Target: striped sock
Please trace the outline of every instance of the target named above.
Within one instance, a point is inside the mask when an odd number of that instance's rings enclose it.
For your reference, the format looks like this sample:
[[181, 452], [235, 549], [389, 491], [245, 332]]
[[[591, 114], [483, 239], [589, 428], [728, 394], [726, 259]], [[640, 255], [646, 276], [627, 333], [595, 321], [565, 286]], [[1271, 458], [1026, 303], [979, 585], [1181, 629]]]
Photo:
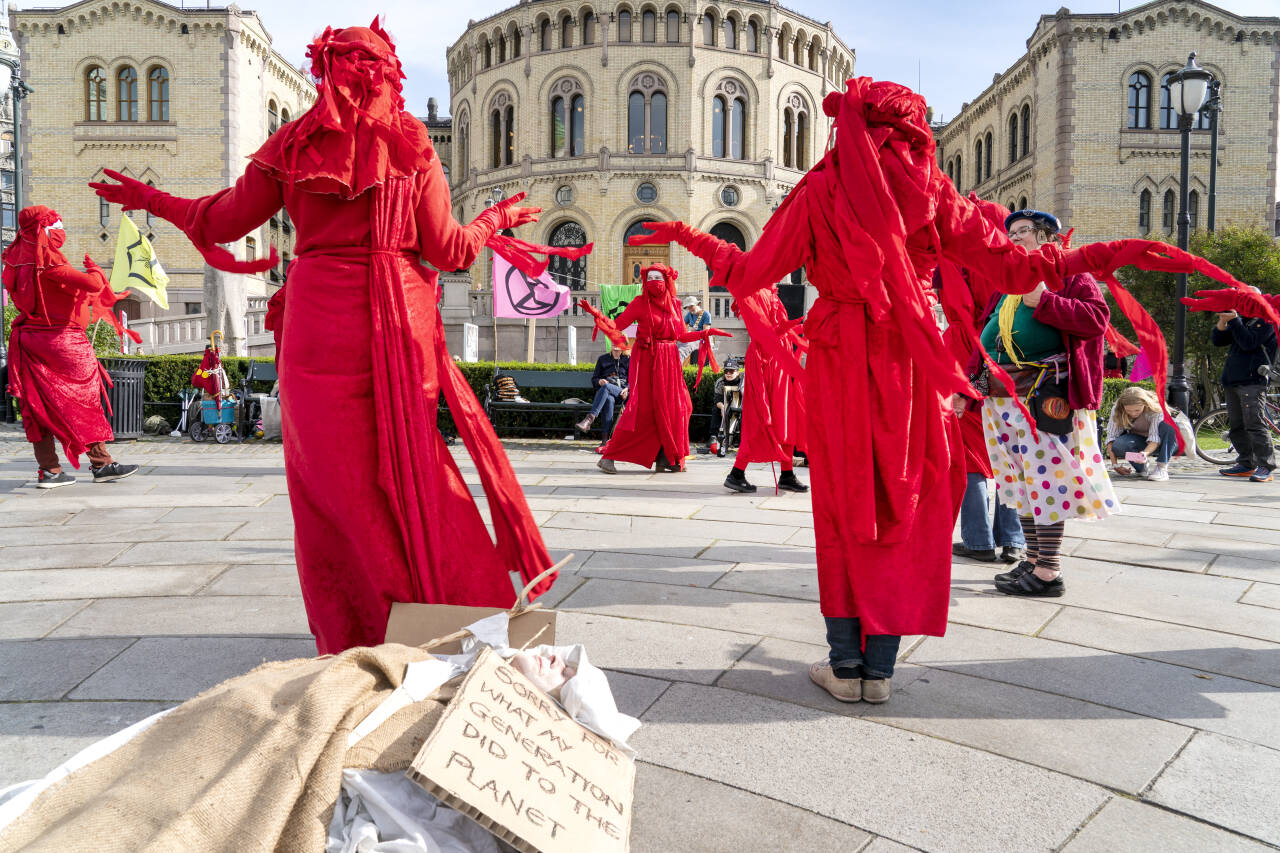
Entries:
[[1037, 532], [1038, 555], [1035, 561], [1036, 567], [1056, 573], [1060, 571], [1060, 552], [1064, 530], [1064, 522], [1061, 521], [1051, 525], [1041, 526]]
[[1026, 560], [1035, 564], [1039, 553], [1037, 527], [1032, 516], [1019, 516], [1019, 521], [1023, 531], [1026, 542]]

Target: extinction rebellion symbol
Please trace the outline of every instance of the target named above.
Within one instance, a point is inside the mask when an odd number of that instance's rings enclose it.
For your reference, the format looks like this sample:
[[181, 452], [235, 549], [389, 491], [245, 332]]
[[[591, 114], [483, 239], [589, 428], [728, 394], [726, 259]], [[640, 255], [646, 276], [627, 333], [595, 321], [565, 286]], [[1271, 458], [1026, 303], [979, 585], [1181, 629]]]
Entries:
[[505, 286], [510, 304], [517, 313], [527, 317], [538, 317], [556, 313], [561, 303], [561, 294], [538, 279], [531, 278], [513, 265], [506, 271]]

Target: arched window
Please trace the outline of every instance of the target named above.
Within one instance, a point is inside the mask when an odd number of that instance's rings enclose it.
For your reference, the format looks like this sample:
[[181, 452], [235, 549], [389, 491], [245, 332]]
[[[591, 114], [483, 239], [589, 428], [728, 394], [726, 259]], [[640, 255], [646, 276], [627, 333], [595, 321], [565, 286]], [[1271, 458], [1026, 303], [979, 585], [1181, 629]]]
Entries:
[[782, 154], [783, 166], [789, 168], [793, 167], [794, 135], [794, 116], [791, 108], [784, 109], [783, 124], [783, 145]]
[[246, 261], [254, 261], [257, 257], [257, 250], [256, 239], [252, 237], [245, 237], [245, 253]]
[[510, 95], [501, 91], [494, 100], [490, 113], [491, 167], [511, 165], [514, 159], [515, 141], [514, 114], [514, 105]]
[[1018, 159], [1019, 130], [1018, 125], [1019, 119], [1016, 111], [1010, 115], [1009, 120], [1008, 148], [1009, 152], [1009, 164], [1015, 163]]
[[95, 66], [88, 70], [86, 77], [86, 120], [91, 121], [107, 121], [107, 98], [106, 77], [104, 71], [101, 67]]
[[189, 28], [188, 24], [184, 23], [180, 26], [180, 35], [189, 35]]
[[290, 115], [288, 110], [282, 107], [281, 112], [281, 125], [288, 123], [291, 119], [290, 120]]
[[983, 177], [983, 142], [980, 138], [975, 144], [975, 186], [981, 184]]
[[745, 39], [745, 47], [747, 51], [754, 53], [760, 53], [759, 34], [759, 28], [755, 21], [751, 20], [746, 24]]
[[809, 129], [810, 125], [808, 107], [804, 99], [798, 93], [794, 93], [787, 98], [783, 119], [784, 138], [783, 145], [783, 166], [807, 170], [808, 164]]
[[464, 111], [459, 118], [457, 135], [458, 143], [458, 158], [455, 164], [460, 170], [461, 178], [464, 182], [469, 174], [470, 152], [470, 138], [469, 115]]
[[506, 62], [506, 54], [507, 48], [506, 39], [503, 34], [498, 34], [497, 49], [498, 63], [500, 64]]
[[503, 133], [502, 128], [502, 112], [496, 109], [491, 112], [491, 156], [490, 160], [492, 168], [502, 166]]
[[1159, 129], [1178, 129], [1178, 116], [1171, 102], [1170, 81], [1173, 72], [1164, 74], [1161, 78]]
[[1174, 229], [1175, 225], [1176, 196], [1173, 190], [1169, 189], [1165, 193], [1163, 197], [1162, 210], [1162, 226], [1166, 233], [1172, 233]]
[[127, 66], [118, 71], [118, 121], [125, 121], [134, 122], [138, 121], [138, 75], [134, 68]]
[[515, 145], [514, 120], [514, 105], [508, 105], [503, 113], [505, 140], [506, 144], [504, 154], [504, 164], [509, 165], [513, 164]]
[[714, 15], [706, 12], [703, 17], [703, 37], [704, 45], [710, 46], [714, 46], [716, 42], [715, 38], [716, 22]]
[[105, 198], [100, 198], [99, 207], [99, 219], [101, 227], [106, 228], [110, 225], [110, 219], [111, 209], [110, 204]]
[[779, 59], [785, 61], [786, 57], [786, 43], [787, 35], [785, 31], [779, 31], [777, 43], [777, 55]]
[[561, 48], [567, 48], [572, 47], [573, 39], [573, 27], [574, 23], [572, 17], [565, 15], [561, 20]]
[[492, 47], [490, 43], [487, 39], [484, 39], [482, 44], [483, 58], [483, 68], [489, 68], [492, 64]]
[[724, 158], [726, 149], [726, 121], [727, 103], [725, 98], [717, 95], [713, 99], [712, 122], [712, 157]]
[[957, 155], [955, 161], [955, 166], [954, 181], [958, 191], [961, 188], [963, 181], [962, 155]]
[[539, 51], [546, 51], [551, 49], [551, 25], [550, 20], [544, 18], [539, 24]]
[[656, 14], [650, 10], [646, 10], [641, 14], [642, 32], [642, 41], [648, 43], [652, 43], [656, 41]]
[[1129, 79], [1128, 96], [1128, 127], [1136, 129], [1150, 129], [1150, 111], [1151, 79], [1149, 75], [1140, 71], [1132, 74]]
[[628, 153], [639, 154], [645, 153], [656, 154], [667, 153], [667, 99], [664, 82], [657, 75], [643, 71], [631, 81], [628, 99]]
[[1152, 194], [1149, 189], [1144, 189], [1140, 194], [1139, 202], [1138, 223], [1139, 234], [1145, 235], [1149, 233], [1151, 228], [1151, 216]]
[[576, 157], [585, 155], [585, 102], [584, 91], [579, 81], [571, 77], [564, 77], [552, 86], [551, 117], [551, 157]]
[[[587, 256], [572, 260], [556, 255], [552, 255], [547, 269], [557, 283], [576, 291], [581, 291], [586, 289]], [[552, 247], [581, 247], [587, 244], [587, 236], [582, 226], [576, 222], [570, 220], [557, 225], [551, 233], [548, 242]]]
[[1190, 230], [1194, 231], [1199, 229], [1199, 207], [1200, 197], [1197, 190], [1191, 190], [1188, 195], [1188, 212], [1190, 220]]
[[[746, 239], [740, 228], [728, 221], [715, 224], [710, 230], [711, 235], [719, 239], [736, 246], [740, 249], [746, 250]], [[723, 292], [728, 289], [722, 285], [718, 284], [710, 287], [710, 291]], [[708, 278], [711, 279], [711, 272], [708, 268]]]
[[1030, 144], [1030, 130], [1031, 126], [1030, 117], [1030, 107], [1029, 104], [1022, 106], [1021, 117], [1021, 156], [1025, 157], [1029, 154]]
[[278, 104], [272, 99], [268, 101], [267, 116], [267, 123], [268, 135], [272, 134], [278, 130], [280, 126]]
[[156, 66], [151, 69], [148, 75], [149, 83], [149, 120], [153, 122], [169, 122], [169, 72], [164, 67]]
[[512, 27], [511, 32], [512, 58], [519, 58], [521, 54], [522, 39], [519, 27]]
[[955, 183], [954, 170], [954, 160], [947, 160], [944, 166], [944, 173]]
[[596, 35], [597, 19], [593, 12], [589, 11], [583, 14], [582, 33], [582, 45], [593, 45], [596, 40]]
[[808, 119], [808, 113], [801, 111], [796, 118], [796, 168], [803, 170], [808, 168]]
[[667, 42], [672, 43], [678, 43], [680, 39], [679, 27], [680, 23], [680, 14], [673, 10], [667, 12], [666, 19], [666, 32], [665, 37]]
[[1017, 209], [1021, 210], [1025, 210], [1029, 208], [1028, 200], [1026, 196], [1019, 197], [1018, 205]]
[[818, 43], [816, 39], [811, 42], [810, 43], [808, 51], [808, 68], [812, 71], [817, 71], [818, 55], [819, 48]]
[[803, 48], [802, 39], [803, 33], [799, 34], [793, 42], [792, 59], [794, 65], [802, 66], [802, 56]]
[[984, 148], [985, 158], [983, 172], [986, 179], [990, 179], [994, 173], [993, 168], [993, 154], [994, 150], [993, 137], [992, 133], [988, 132], [985, 137], [985, 150]]
[[730, 158], [739, 160], [745, 159], [746, 107], [746, 101], [740, 97], [733, 99], [730, 105], [731, 114], [730, 127]]
[[623, 10], [618, 13], [617, 19], [618, 21], [618, 33], [617, 38], [618, 42], [632, 42], [632, 23], [631, 14], [628, 10]]
[[724, 48], [732, 50], [736, 50], [740, 47], [738, 45], [736, 21], [730, 17], [726, 17], [723, 23], [724, 39]]

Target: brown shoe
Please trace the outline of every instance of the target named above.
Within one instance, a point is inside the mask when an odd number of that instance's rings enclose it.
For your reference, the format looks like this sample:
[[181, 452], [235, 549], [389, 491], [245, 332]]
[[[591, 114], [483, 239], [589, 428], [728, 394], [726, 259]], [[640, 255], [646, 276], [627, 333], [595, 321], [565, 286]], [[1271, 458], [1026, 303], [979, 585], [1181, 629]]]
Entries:
[[578, 422], [575, 425], [578, 430], [582, 432], [586, 432], [590, 430], [594, 420], [594, 416], [588, 415]]
[[597, 461], [597, 467], [603, 472], [607, 474], [617, 474], [615, 464], [612, 459], [604, 458], [603, 457]]
[[880, 704], [888, 701], [890, 694], [890, 685], [891, 679], [861, 679], [861, 692], [863, 701], [874, 704]]
[[863, 698], [862, 687], [863, 681], [857, 678], [845, 679], [836, 676], [828, 659], [811, 664], [808, 677], [816, 684], [828, 692], [832, 697], [841, 702], [850, 703], [858, 702]]

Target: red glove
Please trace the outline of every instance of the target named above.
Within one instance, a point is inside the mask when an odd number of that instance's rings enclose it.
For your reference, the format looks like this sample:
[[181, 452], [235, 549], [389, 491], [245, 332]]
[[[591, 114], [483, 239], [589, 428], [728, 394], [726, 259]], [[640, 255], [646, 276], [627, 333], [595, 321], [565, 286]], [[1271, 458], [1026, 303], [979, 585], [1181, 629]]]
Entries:
[[498, 231], [505, 229], [513, 229], [521, 225], [537, 221], [538, 215], [543, 209], [539, 207], [516, 207], [517, 203], [523, 200], [527, 196], [523, 191], [493, 205], [486, 213], [491, 215]]
[[640, 245], [667, 244], [673, 242], [681, 242], [686, 233], [692, 230], [682, 222], [676, 221], [668, 222], [645, 222], [641, 224], [652, 233], [645, 234], [635, 234], [628, 238], [628, 244], [633, 246]]
[[1223, 289], [1219, 290], [1203, 290], [1197, 291], [1194, 297], [1184, 297], [1180, 300], [1189, 310], [1200, 312], [1206, 311], [1219, 312], [1236, 311], [1243, 314], [1239, 309], [1238, 297], [1244, 295], [1233, 289]]
[[153, 187], [110, 169], [104, 169], [104, 173], [120, 183], [91, 182], [89, 186], [102, 198], [113, 204], [120, 204], [125, 211], [138, 209], [149, 210], [148, 204], [162, 192]]

